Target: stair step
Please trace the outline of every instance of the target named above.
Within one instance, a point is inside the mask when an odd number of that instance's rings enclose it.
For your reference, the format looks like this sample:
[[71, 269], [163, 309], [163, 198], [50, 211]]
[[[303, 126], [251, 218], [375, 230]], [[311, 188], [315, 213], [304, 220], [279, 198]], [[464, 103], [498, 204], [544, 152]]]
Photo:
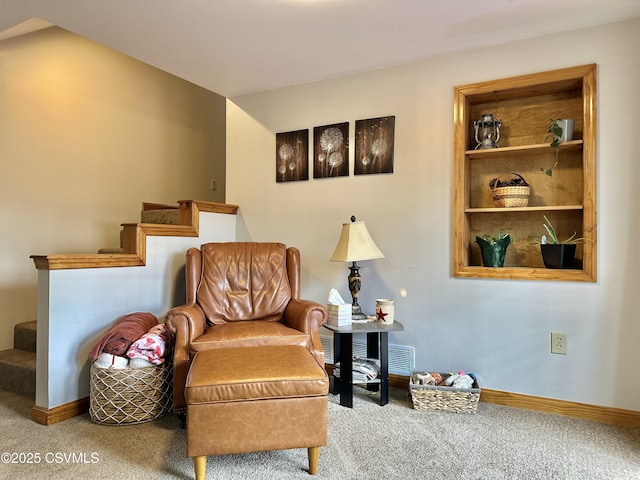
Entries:
[[98, 254], [121, 254], [125, 251], [124, 250], [123, 248], [102, 248], [97, 251]]
[[[151, 224], [172, 225], [179, 225], [179, 211], [177, 208], [173, 208], [165, 207], [167, 208], [150, 209], [141, 211], [141, 223]], [[101, 248], [96, 252], [99, 254], [122, 254], [125, 250], [122, 248]], [[120, 233], [120, 240], [121, 246], [123, 241], [123, 230]]]
[[36, 354], [15, 349], [0, 351], [0, 369], [3, 373], [0, 377], [0, 388], [6, 390], [28, 397], [35, 399], [36, 375]]
[[14, 349], [21, 350], [28, 352], [35, 353], [36, 351], [37, 325], [37, 321], [31, 321], [29, 322], [25, 322], [19, 323], [14, 326]]
[[157, 210], [143, 210], [141, 213], [141, 223], [160, 224], [179, 225], [179, 209], [159, 209]]

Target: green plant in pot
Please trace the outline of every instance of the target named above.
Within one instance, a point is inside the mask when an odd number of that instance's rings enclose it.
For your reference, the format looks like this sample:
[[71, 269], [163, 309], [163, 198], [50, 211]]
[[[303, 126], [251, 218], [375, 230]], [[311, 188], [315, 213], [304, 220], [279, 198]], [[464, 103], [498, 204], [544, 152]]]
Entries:
[[560, 240], [552, 223], [544, 214], [545, 223], [543, 225], [548, 235], [543, 235], [540, 244], [543, 261], [546, 268], [559, 269], [564, 269], [573, 268], [574, 261], [577, 243], [584, 241], [584, 238], [576, 238], [577, 232], [564, 240]]
[[484, 267], [503, 267], [507, 248], [512, 240], [508, 233], [503, 234], [501, 230], [493, 237], [487, 234], [486, 234], [481, 237], [476, 235], [476, 242], [479, 245], [482, 257]]
[[561, 143], [566, 140], [571, 140], [573, 133], [573, 120], [567, 119], [550, 119], [547, 130], [547, 135], [545, 138], [545, 142], [551, 137], [550, 147], [555, 148], [555, 161], [553, 165], [546, 169], [542, 168], [539, 170], [549, 176], [553, 176], [553, 169], [557, 166], [559, 158], [559, 147]]

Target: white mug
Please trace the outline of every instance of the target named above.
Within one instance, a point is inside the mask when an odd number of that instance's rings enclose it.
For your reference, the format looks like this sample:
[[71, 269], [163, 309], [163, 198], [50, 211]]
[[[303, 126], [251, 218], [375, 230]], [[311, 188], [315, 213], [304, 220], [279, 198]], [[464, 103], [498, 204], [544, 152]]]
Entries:
[[560, 127], [563, 131], [562, 136], [558, 137], [560, 142], [570, 141], [573, 139], [574, 121], [573, 119], [557, 119], [554, 123]]
[[391, 299], [376, 299], [376, 315], [378, 323], [388, 324], [392, 324], [394, 321], [394, 301]]

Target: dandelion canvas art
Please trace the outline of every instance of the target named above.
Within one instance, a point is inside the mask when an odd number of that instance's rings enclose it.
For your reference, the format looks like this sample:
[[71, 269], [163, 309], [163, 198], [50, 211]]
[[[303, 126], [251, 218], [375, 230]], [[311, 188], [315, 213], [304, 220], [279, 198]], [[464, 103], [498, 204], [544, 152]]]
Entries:
[[295, 131], [276, 134], [276, 182], [282, 182], [308, 180], [308, 143], [309, 129]]
[[355, 126], [355, 148], [354, 175], [384, 173], [393, 173], [394, 163], [394, 148], [395, 116], [383, 117], [356, 121]]
[[349, 125], [347, 121], [343, 123], [324, 126], [314, 128], [314, 158], [313, 160], [314, 178], [323, 178], [349, 175], [348, 142], [348, 135]]

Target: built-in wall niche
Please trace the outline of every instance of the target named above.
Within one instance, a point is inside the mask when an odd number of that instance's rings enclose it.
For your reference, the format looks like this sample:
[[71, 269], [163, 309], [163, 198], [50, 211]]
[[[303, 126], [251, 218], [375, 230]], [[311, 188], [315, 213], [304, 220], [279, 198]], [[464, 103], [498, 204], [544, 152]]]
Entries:
[[[579, 281], [594, 282], [597, 278], [596, 179], [596, 65], [592, 64], [460, 86], [454, 89], [454, 156], [452, 269], [454, 277]], [[547, 216], [563, 239], [574, 233], [586, 240], [578, 246], [573, 268], [563, 269], [545, 268], [537, 242], [545, 232], [543, 216]], [[519, 207], [495, 207], [489, 182], [493, 177], [511, 177], [512, 171], [520, 174], [532, 188], [528, 205]], [[509, 233], [512, 241], [507, 250], [504, 267], [484, 267], [475, 237], [486, 234], [493, 235], [500, 231]], [[501, 124], [498, 148], [477, 149], [474, 122], [490, 112]], [[573, 140], [560, 143], [558, 151], [550, 146], [547, 130], [551, 119], [574, 118]], [[543, 173], [550, 167], [554, 167], [552, 176]]]

